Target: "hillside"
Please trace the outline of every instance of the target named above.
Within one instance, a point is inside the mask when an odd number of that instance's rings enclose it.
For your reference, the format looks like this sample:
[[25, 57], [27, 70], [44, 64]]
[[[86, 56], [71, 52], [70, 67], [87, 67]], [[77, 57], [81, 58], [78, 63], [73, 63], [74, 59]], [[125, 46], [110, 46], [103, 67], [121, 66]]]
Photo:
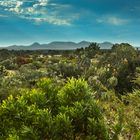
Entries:
[[[19, 45], [14, 45], [6, 47], [9, 50], [46, 50], [44, 49], [51, 50], [74, 50], [78, 48], [83, 48], [88, 47], [91, 42], [84, 41], [78, 42], [80, 43], [70, 42], [63, 42], [56, 41], [46, 44], [40, 44], [36, 42], [32, 44], [27, 46]], [[100, 48], [105, 49], [109, 49], [111, 48], [113, 44], [109, 42], [102, 42], [104, 43], [99, 43]]]

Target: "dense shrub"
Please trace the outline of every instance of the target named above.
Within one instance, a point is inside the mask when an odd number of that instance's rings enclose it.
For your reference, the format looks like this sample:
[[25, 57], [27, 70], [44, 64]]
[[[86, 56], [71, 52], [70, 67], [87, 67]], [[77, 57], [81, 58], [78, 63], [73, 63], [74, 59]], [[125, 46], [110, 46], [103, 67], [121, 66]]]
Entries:
[[[85, 138], [91, 136], [89, 137], [94, 137], [97, 139], [103, 139], [101, 138], [107, 139], [107, 133], [103, 118], [99, 108], [97, 104], [94, 100], [94, 96], [93, 96], [87, 83], [82, 79], [77, 80], [73, 78], [68, 80], [64, 87], [56, 87], [50, 79], [42, 79], [38, 84], [38, 89], [34, 89], [30, 91], [28, 90], [24, 90], [14, 98], [11, 94], [7, 99], [3, 101], [0, 107], [0, 126], [1, 124], [0, 133], [0, 139], [10, 139], [14, 138], [25, 139], [66, 139], [73, 139], [77, 137]], [[54, 112], [57, 108], [58, 111]], [[106, 133], [103, 132], [106, 131]]]

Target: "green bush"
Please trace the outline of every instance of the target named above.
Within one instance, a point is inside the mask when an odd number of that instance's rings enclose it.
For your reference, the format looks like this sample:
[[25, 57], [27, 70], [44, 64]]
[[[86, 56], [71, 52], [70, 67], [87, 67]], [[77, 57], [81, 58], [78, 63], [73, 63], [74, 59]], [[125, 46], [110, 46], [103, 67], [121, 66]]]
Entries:
[[[49, 79], [43, 79], [38, 82], [38, 87], [29, 91], [30, 90], [22, 90], [21, 93], [14, 97], [14, 96], [10, 95], [7, 99], [3, 100], [2, 104], [0, 106], [0, 139], [19, 139], [23, 140], [28, 139], [26, 140], [53, 139], [57, 139], [72, 140], [78, 137], [85, 138], [89, 135], [90, 136], [94, 135], [96, 139], [102, 139], [103, 137], [107, 137], [107, 132], [105, 133], [106, 128], [100, 109], [93, 96], [87, 83], [84, 79], [75, 79], [73, 78], [68, 80], [68, 82], [63, 86], [57, 87], [53, 81]], [[95, 120], [95, 122], [90, 121], [89, 117]], [[91, 127], [95, 130], [95, 132], [92, 132]]]

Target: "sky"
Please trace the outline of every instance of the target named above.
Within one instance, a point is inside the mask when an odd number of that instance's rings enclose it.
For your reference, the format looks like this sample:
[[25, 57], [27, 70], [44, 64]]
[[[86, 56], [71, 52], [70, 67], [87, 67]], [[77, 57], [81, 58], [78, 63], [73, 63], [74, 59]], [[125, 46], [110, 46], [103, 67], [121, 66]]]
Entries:
[[140, 45], [140, 0], [0, 0], [0, 46], [6, 46], [16, 44], [16, 45], [23, 44], [31, 44], [35, 42], [43, 43], [47, 43], [53, 41], [70, 41], [79, 42], [84, 40], [88, 41], [97, 42], [102, 42], [106, 41], [114, 43], [126, 42], [136, 46]]

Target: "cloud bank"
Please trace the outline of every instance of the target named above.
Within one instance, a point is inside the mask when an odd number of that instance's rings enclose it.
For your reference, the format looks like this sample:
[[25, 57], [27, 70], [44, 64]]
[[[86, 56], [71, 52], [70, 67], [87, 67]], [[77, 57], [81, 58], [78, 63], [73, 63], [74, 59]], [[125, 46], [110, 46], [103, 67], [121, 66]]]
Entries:
[[[78, 18], [78, 15], [76, 14], [69, 13], [68, 10], [72, 7], [69, 5], [62, 5], [60, 4], [52, 3], [51, 0], [0, 0], [0, 5], [4, 10], [12, 13], [20, 17], [21, 18], [31, 20], [38, 24], [46, 22], [47, 23], [58, 25], [64, 25], [68, 26], [72, 24], [72, 22]], [[63, 12], [66, 11], [68, 12]]]

